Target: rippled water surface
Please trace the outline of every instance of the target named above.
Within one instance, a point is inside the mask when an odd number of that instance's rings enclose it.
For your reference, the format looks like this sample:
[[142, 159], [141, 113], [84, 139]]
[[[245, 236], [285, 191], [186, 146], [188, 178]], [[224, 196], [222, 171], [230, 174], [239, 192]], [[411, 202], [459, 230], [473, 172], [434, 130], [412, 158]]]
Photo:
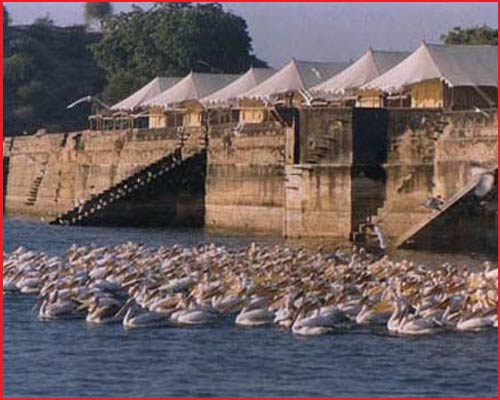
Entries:
[[[231, 320], [220, 321], [217, 325], [192, 328], [165, 328], [124, 331], [120, 325], [90, 327], [83, 321], [68, 321], [38, 322], [32, 309], [35, 299], [27, 295], [5, 295], [4, 300], [4, 396], [9, 397], [172, 397], [180, 396], [199, 397], [213, 396], [306, 397], [418, 396], [429, 397], [497, 397], [497, 332], [493, 330], [477, 334], [446, 334], [412, 339], [388, 336], [384, 331], [355, 330], [347, 333], [311, 338], [298, 338], [287, 332], [272, 328], [247, 329], [235, 327]], [[39, 223], [7, 219], [4, 223], [4, 247], [9, 252], [19, 245], [60, 255], [73, 243], [117, 244], [128, 240], [140, 241], [153, 246], [176, 243], [191, 245], [210, 240], [228, 246], [241, 246], [255, 240], [264, 243], [277, 243], [278, 239], [211, 236], [200, 230], [158, 230], [49, 227]], [[461, 256], [455, 262], [481, 261], [480, 257], [474, 255], [469, 257]], [[424, 262], [434, 259], [443, 260], [446, 255], [422, 255]]]

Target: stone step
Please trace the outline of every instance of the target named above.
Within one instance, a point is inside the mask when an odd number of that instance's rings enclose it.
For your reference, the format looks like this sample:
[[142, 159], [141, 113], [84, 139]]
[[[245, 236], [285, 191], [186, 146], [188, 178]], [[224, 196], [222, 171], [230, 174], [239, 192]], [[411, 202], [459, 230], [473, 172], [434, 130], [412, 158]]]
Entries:
[[[183, 161], [180, 157], [180, 153], [176, 150], [165, 157], [147, 166], [141, 170], [126, 178], [95, 196], [90, 199], [81, 206], [75, 207], [64, 214], [51, 221], [51, 224], [73, 224], [82, 222], [89, 217], [127, 195], [142, 190], [143, 187], [161, 177], [178, 166], [182, 165]], [[200, 157], [204, 152], [199, 152], [188, 158]]]

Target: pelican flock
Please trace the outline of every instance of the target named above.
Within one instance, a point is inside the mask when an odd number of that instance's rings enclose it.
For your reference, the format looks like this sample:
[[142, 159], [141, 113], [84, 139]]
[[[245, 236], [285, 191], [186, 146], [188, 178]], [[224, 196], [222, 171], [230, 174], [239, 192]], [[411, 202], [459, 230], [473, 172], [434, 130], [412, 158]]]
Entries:
[[10, 253], [4, 253], [3, 276], [3, 293], [30, 293], [38, 296], [36, 307], [39, 319], [43, 321], [62, 319], [84, 319], [90, 324], [122, 323], [125, 329], [153, 327], [191, 326], [216, 323], [224, 318], [233, 319], [236, 325], [244, 327], [276, 326], [297, 335], [310, 336], [349, 330], [357, 326], [384, 326], [390, 334], [414, 336], [435, 334], [448, 331], [479, 331], [497, 327], [498, 285], [498, 272], [487, 261], [482, 271], [473, 271], [466, 267], [446, 263], [435, 268], [427, 268], [406, 260], [395, 261], [386, 256], [378, 259], [359, 248], [349, 255], [339, 251], [329, 254], [302, 249], [251, 245], [240, 249], [229, 249], [210, 244], [189, 248], [177, 246], [153, 248], [130, 242], [112, 247], [71, 246], [63, 257], [51, 257], [42, 252], [30, 251], [21, 247]]

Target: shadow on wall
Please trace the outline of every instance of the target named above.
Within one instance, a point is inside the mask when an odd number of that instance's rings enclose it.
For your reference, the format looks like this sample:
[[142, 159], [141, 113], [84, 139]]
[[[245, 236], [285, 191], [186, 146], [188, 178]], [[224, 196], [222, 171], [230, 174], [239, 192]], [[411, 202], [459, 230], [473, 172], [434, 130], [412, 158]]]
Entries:
[[494, 185], [488, 189], [486, 193], [478, 186], [445, 212], [440, 215], [431, 223], [419, 232], [401, 248], [435, 250], [451, 250], [455, 252], [484, 252], [496, 254], [498, 249], [498, 227], [497, 223], [498, 203], [498, 172], [496, 172]]
[[93, 216], [82, 221], [81, 225], [88, 226], [116, 226], [139, 227], [163, 227], [167, 226], [176, 227], [203, 227], [205, 219], [205, 184], [206, 156], [203, 152], [201, 156], [185, 160], [179, 168], [175, 168], [170, 174], [165, 174], [164, 178], [156, 180], [127, 196], [104, 208]]

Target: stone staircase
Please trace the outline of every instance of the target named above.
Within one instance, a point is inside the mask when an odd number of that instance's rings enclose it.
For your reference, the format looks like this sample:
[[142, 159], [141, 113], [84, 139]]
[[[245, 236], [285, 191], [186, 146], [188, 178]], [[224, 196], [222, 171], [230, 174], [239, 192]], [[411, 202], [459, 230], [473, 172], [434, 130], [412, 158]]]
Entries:
[[480, 176], [471, 181], [463, 188], [448, 199], [437, 209], [431, 211], [409, 229], [393, 240], [392, 247], [394, 248], [398, 248], [417, 235], [418, 233], [431, 224], [438, 218], [445, 213], [468, 195], [475, 190], [480, 180]]
[[160, 181], [165, 182], [172, 181], [176, 174], [180, 172], [184, 166], [196, 159], [205, 156], [207, 150], [203, 149], [187, 158], [182, 158], [182, 147], [178, 147], [176, 150], [162, 158], [143, 168], [137, 172], [89, 199], [83, 203], [66, 212], [49, 223], [53, 225], [83, 225], [86, 221], [96, 218], [97, 214], [110, 207], [120, 200], [129, 198], [137, 194]]
[[309, 164], [320, 164], [332, 154], [333, 150], [332, 143], [335, 142], [335, 139], [326, 135], [323, 135], [315, 139], [315, 143], [314, 148], [309, 151], [308, 157], [306, 161]]
[[[431, 224], [437, 219], [451, 209], [455, 205], [475, 190], [481, 177], [477, 177], [456, 193], [445, 201], [438, 209], [427, 209], [427, 212], [422, 213], [421, 218], [411, 225], [411, 227], [392, 239], [389, 244], [384, 237], [385, 244], [393, 249], [397, 249], [413, 238], [420, 232]], [[368, 248], [372, 246], [379, 247], [381, 236], [383, 234], [381, 229], [378, 234], [376, 229], [383, 224], [386, 212], [385, 207], [383, 206], [378, 208], [377, 213], [367, 218], [365, 222], [360, 223], [355, 231], [351, 235], [351, 240], [357, 243], [361, 243], [366, 244]], [[487, 173], [497, 173], [497, 169], [493, 169]]]
[[29, 193], [25, 202], [25, 205], [30, 206], [34, 206], [38, 198], [38, 193], [42, 182], [46, 172], [46, 165], [43, 165], [41, 169], [40, 169], [31, 186], [30, 189]]
[[285, 190], [299, 190], [302, 183], [302, 179], [304, 172], [312, 169], [312, 167], [304, 164], [296, 164], [294, 165], [288, 165], [286, 171], [283, 176], [285, 186]]

